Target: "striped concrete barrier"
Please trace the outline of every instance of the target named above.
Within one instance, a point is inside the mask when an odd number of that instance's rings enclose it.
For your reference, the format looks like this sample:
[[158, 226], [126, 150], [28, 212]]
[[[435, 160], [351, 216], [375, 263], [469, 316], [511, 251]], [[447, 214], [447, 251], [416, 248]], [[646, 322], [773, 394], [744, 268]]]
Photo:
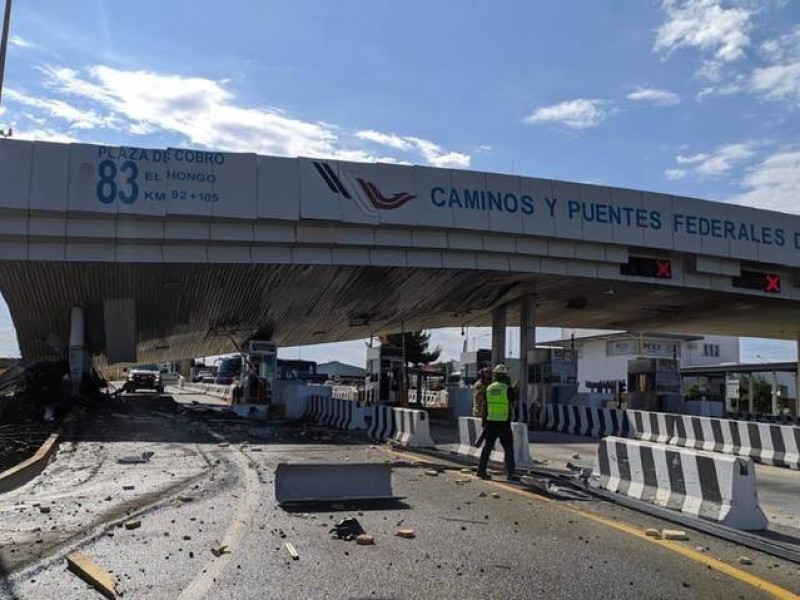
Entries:
[[[472, 417], [459, 417], [459, 443], [456, 453], [474, 458], [480, 458], [482, 447], [476, 447], [475, 444], [483, 429], [480, 419]], [[531, 468], [535, 465], [530, 452], [527, 423], [517, 422], [512, 422], [513, 448], [516, 467], [522, 469]], [[504, 452], [498, 439], [490, 455], [490, 461], [504, 464]]]
[[546, 405], [543, 418], [543, 426], [548, 429], [571, 434], [599, 437], [613, 435], [678, 446], [753, 458], [756, 462], [800, 470], [800, 427], [765, 423], [635, 410], [604, 409], [575, 405], [556, 405]]
[[668, 443], [673, 435], [674, 423], [675, 415], [664, 413], [628, 409], [623, 411], [628, 425], [628, 432], [626, 436], [647, 441], [659, 443]]
[[628, 435], [628, 425], [624, 410], [600, 408], [574, 405], [548, 404], [542, 412], [543, 426], [548, 429], [571, 434], [598, 437], [610, 435]]
[[668, 443], [674, 445], [753, 458], [757, 462], [796, 470], [800, 468], [800, 427], [774, 424], [682, 415], [674, 415], [674, 432]]
[[342, 430], [366, 429], [363, 404], [355, 401], [325, 396], [312, 395], [308, 399], [305, 416], [314, 420], [319, 424]]
[[717, 454], [685, 448], [671, 447], [638, 440], [615, 437], [601, 439], [598, 449], [597, 462], [592, 479], [607, 490], [743, 530], [764, 530], [767, 526], [768, 520], [759, 506], [753, 460], [744, 458]]
[[520, 422], [528, 424], [531, 424], [532, 408], [531, 403], [522, 402], [518, 401], [513, 404], [512, 417], [513, 422]]
[[768, 414], [739, 412], [733, 413], [727, 413], [727, 417], [731, 419], [746, 421], [753, 421], [778, 424], [787, 425], [800, 425], [800, 417], [792, 415], [776, 415]]
[[407, 447], [434, 447], [435, 444], [430, 434], [430, 420], [426, 411], [421, 410], [400, 408], [388, 406], [377, 405], [364, 409], [371, 417], [371, 421], [367, 429], [368, 436], [374, 441], [381, 442], [389, 440]]

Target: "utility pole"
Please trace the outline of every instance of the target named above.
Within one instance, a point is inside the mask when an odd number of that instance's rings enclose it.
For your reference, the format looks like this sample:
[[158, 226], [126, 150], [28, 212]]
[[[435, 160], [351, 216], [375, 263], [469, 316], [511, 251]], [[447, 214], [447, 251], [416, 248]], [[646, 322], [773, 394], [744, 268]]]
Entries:
[[0, 106], [2, 106], [2, 94], [4, 78], [6, 58], [9, 34], [12, 0], [5, 0], [5, 6], [3, 26], [2, 37], [0, 40]]

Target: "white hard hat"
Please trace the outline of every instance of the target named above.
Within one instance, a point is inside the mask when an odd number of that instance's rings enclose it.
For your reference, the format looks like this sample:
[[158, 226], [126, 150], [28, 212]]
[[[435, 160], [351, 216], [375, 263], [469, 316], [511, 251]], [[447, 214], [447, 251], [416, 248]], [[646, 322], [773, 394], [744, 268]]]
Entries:
[[504, 364], [500, 363], [502, 364], [497, 364], [494, 368], [493, 373], [496, 375], [507, 375], [508, 373], [508, 367]]

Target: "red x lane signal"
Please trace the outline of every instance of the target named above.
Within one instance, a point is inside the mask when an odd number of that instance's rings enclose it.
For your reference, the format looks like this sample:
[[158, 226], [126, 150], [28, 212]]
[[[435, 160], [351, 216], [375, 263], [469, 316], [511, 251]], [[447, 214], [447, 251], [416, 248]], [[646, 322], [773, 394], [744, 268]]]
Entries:
[[764, 274], [765, 279], [764, 288], [763, 287], [764, 292], [773, 293], [780, 293], [781, 290], [780, 285], [780, 275], [774, 274]]
[[656, 260], [656, 278], [666, 278], [671, 279], [671, 261], [667, 260]]

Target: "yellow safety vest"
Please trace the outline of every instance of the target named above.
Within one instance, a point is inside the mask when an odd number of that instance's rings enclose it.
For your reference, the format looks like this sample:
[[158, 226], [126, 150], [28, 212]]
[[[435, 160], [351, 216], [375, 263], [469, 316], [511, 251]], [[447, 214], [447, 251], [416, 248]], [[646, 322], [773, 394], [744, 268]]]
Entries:
[[487, 414], [487, 421], [509, 421], [509, 398], [508, 391], [509, 387], [506, 383], [494, 382], [486, 388]]

